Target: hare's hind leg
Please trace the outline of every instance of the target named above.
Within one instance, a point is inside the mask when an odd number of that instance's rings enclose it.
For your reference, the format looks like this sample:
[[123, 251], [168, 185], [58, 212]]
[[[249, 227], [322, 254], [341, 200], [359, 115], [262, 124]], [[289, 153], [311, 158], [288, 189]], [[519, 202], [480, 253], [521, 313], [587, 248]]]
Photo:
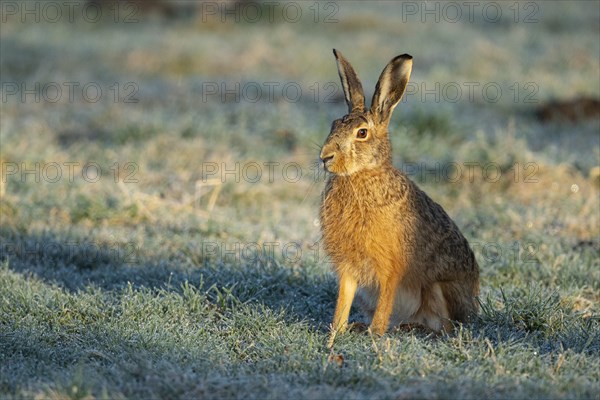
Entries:
[[446, 300], [447, 308], [451, 319], [460, 322], [469, 322], [474, 315], [477, 314], [478, 308], [478, 303], [476, 297], [478, 293], [478, 281], [476, 281], [470, 285], [462, 281], [454, 281], [448, 282], [440, 283], [444, 297]]
[[362, 315], [365, 319], [365, 320], [369, 325], [371, 323], [377, 306], [377, 300], [379, 296], [379, 288], [375, 285], [366, 285], [368, 286], [363, 286], [358, 289], [356, 297], [357, 299], [357, 305]]
[[432, 330], [437, 332], [442, 331], [450, 332], [452, 329], [451, 317], [448, 308], [448, 304], [440, 283], [434, 283], [430, 288], [422, 290], [422, 301], [421, 306], [415, 315], [411, 318], [411, 322], [419, 323]]

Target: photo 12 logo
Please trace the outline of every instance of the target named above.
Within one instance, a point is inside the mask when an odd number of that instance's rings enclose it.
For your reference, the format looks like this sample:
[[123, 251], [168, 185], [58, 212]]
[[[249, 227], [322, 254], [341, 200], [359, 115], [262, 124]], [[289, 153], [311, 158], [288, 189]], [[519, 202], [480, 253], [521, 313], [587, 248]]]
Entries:
[[117, 103], [139, 103], [137, 96], [139, 89], [137, 82], [127, 82], [123, 83], [115, 82], [113, 84], [106, 86], [97, 82], [70, 82], [45, 82], [47, 83], [35, 82], [30, 83], [24, 82], [2, 82], [1, 87], [1, 93], [2, 103], [6, 103], [10, 101], [24, 103], [38, 103], [42, 102], [49, 103], [72, 103], [79, 102], [96, 103], [102, 100], [107, 100]]
[[428, 163], [407, 162], [400, 165], [399, 169], [412, 178], [418, 179], [421, 182], [436, 182], [434, 183], [446, 182], [450, 183], [482, 181], [488, 183], [495, 183], [504, 178], [516, 183], [539, 183], [538, 175], [539, 169], [539, 165], [534, 162], [526, 162], [522, 163], [516, 162], [511, 165], [507, 165], [491, 162], [465, 161], [466, 162]]
[[403, 1], [399, 3], [401, 10], [401, 19], [403, 23], [411, 22], [430, 23], [472, 23], [482, 20], [488, 23], [497, 23], [505, 19], [513, 23], [539, 23], [540, 7], [537, 2], [529, 1], [502, 1], [500, 2], [488, 1]]
[[[242, 163], [240, 162], [229, 163], [221, 162], [203, 162], [200, 169], [202, 177], [202, 182], [205, 183], [211, 180], [216, 180], [222, 183], [232, 182], [237, 183], [243, 182], [250, 183], [266, 182], [273, 183], [280, 178], [289, 183], [295, 183], [300, 181], [307, 171], [302, 165], [296, 162], [288, 162], [284, 163], [269, 161], [261, 162], [251, 161]], [[312, 168], [310, 172], [315, 172]]]
[[16, 259], [30, 262], [47, 264], [53, 261], [57, 263], [84, 263], [88, 265], [111, 264], [137, 264], [140, 260], [140, 247], [135, 243], [131, 242], [113, 243], [89, 241], [67, 240], [66, 241], [37, 239], [32, 241], [3, 241], [0, 245], [0, 261]]
[[222, 263], [238, 263], [252, 264], [258, 262], [266, 262], [270, 260], [281, 260], [285, 263], [289, 264], [293, 264], [301, 262], [317, 262], [321, 260], [322, 254], [319, 242], [307, 245], [297, 242], [233, 242], [203, 241], [201, 244], [201, 251], [200, 258], [205, 261], [211, 262], [218, 261]]
[[218, 21], [224, 23], [232, 22], [239, 23], [277, 23], [281, 22], [290, 23], [308, 22], [329, 24], [338, 22], [337, 16], [340, 9], [339, 3], [331, 1], [322, 2], [316, 1], [235, 1], [203, 1], [199, 3], [201, 18], [202, 23]]
[[104, 166], [96, 162], [64, 161], [66, 162], [35, 162], [31, 163], [25, 162], [1, 162], [1, 180], [3, 184], [11, 180], [22, 182], [47, 183], [55, 184], [61, 182], [73, 183], [79, 179], [87, 183], [96, 183], [103, 179], [109, 179], [116, 183], [120, 182], [127, 183], [140, 183], [136, 176], [139, 170], [138, 164], [134, 162], [127, 162], [121, 163], [117, 162]]
[[452, 82], [408, 82], [402, 102], [412, 102], [417, 101], [423, 103], [431, 102], [436, 103], [444, 102], [449, 103], [467, 102], [470, 103], [497, 103], [504, 98], [513, 103], [538, 103], [537, 95], [539, 91], [539, 85], [535, 82], [513, 82], [509, 84], [501, 84], [493, 81], [483, 82], [472, 81], [462, 82], [450, 81]]
[[55, 23], [66, 22], [71, 23], [82, 21], [89, 23], [96, 23], [104, 19], [116, 23], [139, 23], [138, 15], [140, 7], [139, 1], [87, 1], [83, 0], [79, 1], [35, 1], [26, 0], [22, 1], [0, 1], [0, 22], [5, 23], [11, 22], [30, 23]]

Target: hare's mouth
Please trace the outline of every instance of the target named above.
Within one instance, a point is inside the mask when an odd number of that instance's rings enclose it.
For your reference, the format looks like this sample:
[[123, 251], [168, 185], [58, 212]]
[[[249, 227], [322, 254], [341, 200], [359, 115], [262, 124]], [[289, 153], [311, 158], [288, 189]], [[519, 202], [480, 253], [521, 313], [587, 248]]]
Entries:
[[344, 168], [340, 168], [339, 163], [336, 163], [337, 160], [329, 159], [331, 160], [324, 160], [323, 163], [323, 167], [326, 172], [331, 173], [337, 175], [346, 175], [346, 172]]
[[332, 166], [334, 166], [334, 160], [335, 156], [334, 154], [330, 154], [325, 156], [321, 156], [321, 160], [325, 171], [334, 173], [336, 171], [332, 171]]
[[344, 155], [337, 153], [329, 153], [331, 154], [322, 155], [321, 158], [322, 164], [325, 171], [336, 175], [345, 176], [351, 175], [352, 173], [356, 172], [356, 168], [354, 163], [348, 163], [349, 160]]
[[344, 167], [340, 167], [340, 166], [333, 162], [327, 162], [329, 163], [324, 163], [324, 170], [329, 173], [340, 176], [347, 176], [352, 175], [355, 171], [352, 169], [348, 169]]

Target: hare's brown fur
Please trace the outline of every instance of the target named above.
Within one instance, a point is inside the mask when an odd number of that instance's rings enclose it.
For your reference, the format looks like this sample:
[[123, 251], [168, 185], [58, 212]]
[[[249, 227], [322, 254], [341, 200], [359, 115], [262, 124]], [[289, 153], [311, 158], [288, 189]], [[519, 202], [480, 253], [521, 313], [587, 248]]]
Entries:
[[[418, 323], [436, 331], [451, 329], [451, 320], [465, 322], [478, 310], [476, 297], [479, 290], [479, 268], [467, 241], [447, 213], [404, 174], [393, 167], [391, 148], [387, 128], [391, 112], [402, 96], [412, 68], [412, 57], [405, 55], [397, 57], [389, 63], [379, 80], [371, 109], [365, 111], [360, 82], [349, 63], [336, 51], [336, 56], [350, 114], [334, 122], [321, 154], [326, 169], [333, 173], [329, 175], [323, 194], [320, 215], [324, 244], [340, 281], [340, 290], [333, 323], [334, 333], [345, 329], [351, 304], [357, 290], [362, 310], [372, 319], [371, 328], [376, 333], [383, 334], [390, 324]], [[357, 138], [360, 129], [368, 131], [366, 138]]]

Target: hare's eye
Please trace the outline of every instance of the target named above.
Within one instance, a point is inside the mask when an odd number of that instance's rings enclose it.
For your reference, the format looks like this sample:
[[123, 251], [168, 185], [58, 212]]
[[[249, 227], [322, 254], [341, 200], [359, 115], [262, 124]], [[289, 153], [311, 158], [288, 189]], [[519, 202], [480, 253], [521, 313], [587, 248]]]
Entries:
[[364, 139], [366, 138], [368, 134], [367, 129], [363, 128], [357, 131], [356, 137], [359, 139]]

